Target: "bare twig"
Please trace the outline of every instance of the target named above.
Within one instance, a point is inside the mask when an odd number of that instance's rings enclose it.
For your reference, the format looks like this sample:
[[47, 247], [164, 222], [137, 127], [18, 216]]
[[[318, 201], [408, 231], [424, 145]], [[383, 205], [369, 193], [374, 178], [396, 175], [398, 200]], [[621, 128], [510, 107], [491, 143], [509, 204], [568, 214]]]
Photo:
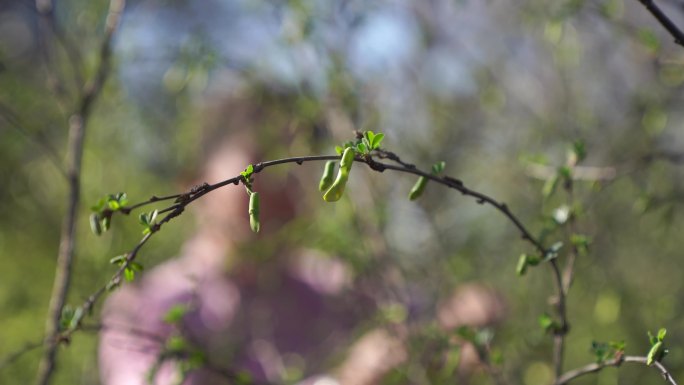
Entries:
[[668, 32], [674, 39], [674, 42], [679, 45], [684, 46], [684, 32], [678, 27], [674, 23], [660, 8], [653, 0], [638, 0], [657, 20]]
[[[647, 357], [637, 356], [625, 356], [623, 357], [618, 357], [614, 359], [605, 361], [601, 363], [593, 363], [567, 372], [558, 378], [554, 383], [554, 385], [562, 385], [587, 374], [598, 372], [607, 367], [618, 367], [623, 363], [636, 363], [644, 365], [647, 365]], [[677, 385], [677, 383], [670, 373], [661, 362], [656, 361], [651, 365], [658, 370], [666, 382], [672, 385]]]
[[100, 60], [95, 78], [92, 82], [85, 85], [83, 89], [83, 94], [76, 112], [69, 118], [68, 167], [69, 190], [67, 208], [62, 229], [54, 283], [49, 306], [49, 315], [47, 319], [45, 334], [46, 338], [46, 347], [38, 369], [37, 384], [42, 385], [49, 384], [54, 371], [61, 313], [70, 286], [75, 240], [75, 230], [78, 214], [78, 207], [80, 200], [80, 180], [83, 146], [87, 123], [93, 103], [99, 94], [109, 74], [112, 37], [118, 25], [125, 4], [125, 0], [111, 0], [109, 6], [105, 27], [104, 36], [100, 51]]
[[0, 118], [5, 121], [17, 131], [23, 135], [36, 145], [40, 147], [60, 173], [63, 176], [68, 179], [67, 173], [63, 166], [57, 151], [41, 133], [32, 133], [27, 128], [22, 125], [17, 116], [10, 108], [0, 103]]
[[25, 346], [9, 354], [0, 361], [0, 370], [1, 370], [15, 362], [18, 359], [25, 354], [29, 352], [37, 349], [43, 346], [45, 342], [41, 341], [40, 342], [26, 343]]

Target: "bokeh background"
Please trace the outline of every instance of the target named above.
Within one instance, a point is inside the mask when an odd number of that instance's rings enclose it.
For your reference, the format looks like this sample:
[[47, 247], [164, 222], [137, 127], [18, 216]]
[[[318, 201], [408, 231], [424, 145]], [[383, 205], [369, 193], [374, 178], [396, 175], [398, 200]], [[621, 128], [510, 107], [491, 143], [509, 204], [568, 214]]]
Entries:
[[[544, 176], [563, 165], [572, 142], [583, 139], [588, 155], [582, 166], [601, 168], [607, 179], [576, 181], [574, 188], [578, 231], [592, 239], [589, 254], [577, 260], [575, 283], [570, 293], [566, 369], [592, 362], [591, 341], [625, 340], [628, 354], [645, 355], [649, 348], [646, 331], [667, 327], [670, 353], [665, 362], [677, 378], [684, 378], [684, 337], [682, 199], [684, 52], [636, 0], [489, 1], [449, 0], [413, 1], [226, 1], [129, 0], [114, 41], [112, 73], [92, 113], [86, 138], [74, 281], [68, 302], [77, 304], [109, 278], [114, 270], [107, 260], [130, 249], [141, 236], [136, 218], [115, 218], [112, 231], [98, 238], [88, 230], [88, 208], [103, 195], [125, 190], [133, 203], [152, 196], [186, 191], [196, 180], [213, 143], [240, 131], [258, 143], [261, 159], [334, 153], [333, 146], [353, 138], [352, 128], [386, 133], [384, 147], [427, 170], [435, 161], [446, 160], [446, 173], [502, 201], [537, 234], [548, 228], [553, 211], [569, 201], [561, 187], [549, 198], [543, 198]], [[446, 354], [432, 339], [448, 340], [451, 330], [435, 329], [437, 308], [461, 286], [476, 283], [496, 292], [505, 304], [505, 314], [492, 328], [494, 353], [510, 383], [541, 384], [551, 380], [551, 339], [537, 324], [554, 290], [549, 268], [541, 265], [519, 278], [515, 272], [518, 254], [532, 251], [509, 221], [493, 209], [432, 184], [419, 202], [407, 201], [413, 177], [355, 167], [346, 197], [334, 207], [323, 202], [316, 188], [321, 164], [273, 170], [274, 174], [291, 172], [302, 185], [297, 192], [299, 216], [245, 242], [243, 255], [268, 265], [283, 244], [309, 249], [344, 262], [351, 272], [352, 289], [372, 282], [376, 310], [357, 326], [358, 332], [400, 324], [409, 331], [407, 363], [390, 370], [381, 383], [455, 383], [454, 373], [434, 370], [433, 360]], [[0, 357], [42, 337], [68, 186], [56, 165], [64, 158], [68, 117], [74, 106], [78, 80], [93, 78], [108, 2], [72, 0], [55, 2], [55, 22], [78, 54], [68, 51], [42, 23], [34, 2], [3, 0], [0, 9]], [[97, 384], [96, 333], [83, 331], [61, 350], [56, 384]], [[140, 255], [147, 270], [174, 257], [201, 220], [192, 209], [163, 230]], [[662, 383], [655, 370], [627, 365], [578, 380], [576, 384]], [[34, 350], [0, 372], [0, 384], [23, 384], [32, 381], [40, 354]], [[674, 20], [684, 26], [684, 8], [680, 1], [668, 0], [661, 5]], [[310, 373], [300, 361], [280, 382], [293, 384]], [[565, 238], [563, 229], [547, 235], [547, 245]], [[477, 370], [472, 383], [491, 383], [489, 377]]]

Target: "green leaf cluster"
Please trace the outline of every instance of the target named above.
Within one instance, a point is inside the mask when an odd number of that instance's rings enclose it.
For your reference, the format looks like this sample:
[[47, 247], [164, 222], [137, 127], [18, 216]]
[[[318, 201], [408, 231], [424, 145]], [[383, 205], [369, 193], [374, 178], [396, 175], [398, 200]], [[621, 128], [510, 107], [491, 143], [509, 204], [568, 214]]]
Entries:
[[625, 347], [626, 346], [624, 341], [618, 341], [602, 342], [592, 341], [591, 346], [591, 351], [595, 358], [597, 364], [601, 364], [608, 360], [613, 359], [618, 359], [624, 355]]
[[370, 154], [374, 150], [378, 150], [385, 136], [383, 133], [375, 133], [369, 130], [362, 134], [358, 134], [359, 136], [356, 141], [348, 141], [344, 143], [340, 146], [335, 146], [336, 153], [341, 155], [347, 148], [354, 148], [356, 152], [362, 155], [366, 155]]
[[59, 324], [59, 330], [62, 332], [69, 330], [73, 330], [77, 328], [81, 321], [84, 316], [84, 311], [82, 307], [78, 307], [74, 308], [69, 305], [65, 305], [62, 309]]
[[141, 213], [139, 216], [139, 222], [144, 228], [142, 234], [146, 235], [154, 231], [155, 225], [155, 221], [158, 215], [158, 210], [154, 210], [147, 213]]
[[165, 314], [163, 318], [164, 322], [171, 324], [179, 324], [182, 320], [191, 309], [189, 305], [182, 303], [178, 304], [174, 304]]
[[550, 333], [554, 332], [561, 329], [561, 325], [549, 315], [545, 313], [541, 315], [540, 315], [538, 319], [538, 322], [541, 327], [545, 332]]
[[668, 331], [664, 328], [660, 328], [656, 336], [652, 335], [650, 331], [647, 332], [651, 346], [651, 347], [647, 355], [647, 365], [651, 365], [655, 362], [661, 361], [670, 351], [665, 347], [664, 343], [664, 339]]
[[245, 181], [249, 181], [251, 177], [254, 172], [254, 166], [251, 164], [249, 164], [244, 171], [243, 170], [240, 174], [244, 179]]
[[98, 200], [95, 205], [91, 206], [91, 211], [93, 212], [90, 217], [90, 226], [93, 233], [98, 236], [110, 229], [111, 217], [114, 212], [123, 210], [128, 203], [127, 193], [122, 192], [115, 194], [110, 194]]
[[135, 278], [136, 272], [141, 272], [144, 268], [140, 263], [133, 261], [127, 261], [127, 255], [120, 255], [111, 259], [110, 258], [110, 263], [116, 265], [120, 267], [125, 266], [124, 271], [124, 277], [127, 282], [132, 282]]

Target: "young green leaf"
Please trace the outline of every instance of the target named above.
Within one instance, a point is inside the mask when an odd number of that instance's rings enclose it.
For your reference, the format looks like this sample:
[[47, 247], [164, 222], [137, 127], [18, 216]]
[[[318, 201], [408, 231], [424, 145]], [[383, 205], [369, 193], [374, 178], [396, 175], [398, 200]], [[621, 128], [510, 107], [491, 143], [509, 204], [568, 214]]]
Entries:
[[100, 198], [96, 203], [96, 204], [90, 207], [91, 211], [98, 213], [100, 213], [104, 210], [106, 205], [107, 205], [107, 200], [104, 198]]
[[370, 147], [371, 143], [373, 143], [374, 137], [375, 139], [375, 134], [373, 131], [369, 130], [367, 130], [366, 132], [365, 130], [363, 137]]
[[180, 322], [185, 316], [189, 312], [190, 308], [187, 304], [175, 304], [166, 312], [163, 318], [164, 322], [171, 324], [175, 324]]
[[381, 144], [383, 140], [385, 135], [383, 133], [380, 133], [376, 134], [371, 142], [371, 149], [374, 150], [379, 149]]
[[241, 174], [244, 178], [245, 180], [249, 180], [254, 171], [254, 166], [251, 164], [249, 164], [244, 171], [241, 172]]
[[99, 216], [97, 213], [92, 213], [90, 216], [90, 226], [91, 230], [95, 235], [100, 236], [102, 233], [102, 229]]
[[663, 341], [666, 335], [667, 331], [665, 328], [660, 328], [662, 329], [659, 329], [657, 337], [658, 341]]
[[543, 330], [547, 332], [553, 331], [553, 330], [558, 328], [558, 326], [557, 322], [552, 319], [548, 314], [544, 313], [539, 317], [538, 321]]
[[135, 270], [129, 267], [126, 267], [124, 270], [124, 276], [126, 281], [128, 282], [132, 282], [135, 278]]
[[442, 173], [445, 168], [446, 163], [444, 161], [440, 161], [440, 162], [433, 164], [432, 169], [432, 173], [436, 175]]
[[147, 226], [151, 223], [149, 221], [148, 214], [146, 213], [140, 213], [138, 219], [139, 217], [139, 223], [142, 225]]
[[121, 265], [125, 263], [127, 256], [127, 255], [123, 254], [125, 255], [120, 255], [110, 259], [110, 264], [116, 264]]
[[573, 152], [575, 156], [576, 160], [575, 164], [576, 163], [578, 163], [584, 160], [587, 154], [585, 142], [581, 140], [578, 140], [573, 143]]
[[165, 345], [165, 349], [170, 352], [177, 353], [182, 353], [187, 349], [188, 345], [187, 341], [181, 336], [177, 335], [171, 335], [167, 340]]

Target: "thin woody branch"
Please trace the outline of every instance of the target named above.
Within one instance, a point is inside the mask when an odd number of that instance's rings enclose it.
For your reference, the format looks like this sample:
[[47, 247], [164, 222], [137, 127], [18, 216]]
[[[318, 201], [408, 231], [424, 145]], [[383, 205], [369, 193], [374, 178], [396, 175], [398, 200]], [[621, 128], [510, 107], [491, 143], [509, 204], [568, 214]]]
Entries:
[[[600, 363], [593, 363], [567, 372], [557, 379], [554, 383], [554, 385], [561, 385], [566, 384], [575, 379], [591, 373], [596, 373], [607, 367], [619, 367], [624, 363], [636, 363], [648, 366], [647, 365], [647, 357], [637, 356], [623, 356], [625, 357], [620, 357]], [[652, 366], [658, 370], [665, 381], [672, 385], [677, 385], [677, 383], [670, 373], [662, 363], [655, 361]]]
[[[88, 298], [80, 307], [84, 315], [90, 314], [97, 303], [108, 291], [117, 286], [122, 282], [125, 270], [133, 264], [143, 246], [167, 223], [184, 212], [186, 206], [215, 190], [228, 185], [237, 185], [245, 180], [242, 174], [213, 184], [204, 184], [194, 187], [188, 193], [158, 197], [154, 196], [146, 201], [123, 208], [119, 211], [127, 215], [134, 209], [156, 202], [169, 200], [175, 198], [174, 204], [158, 211], [167, 214], [151, 227], [151, 231], [144, 236], [132, 250], [126, 253], [122, 263], [108, 282], [92, 294]], [[387, 169], [426, 177], [444, 186], [455, 189], [465, 195], [476, 198], [478, 203], [491, 205], [507, 217], [520, 231], [525, 239], [542, 253], [546, 251], [541, 242], [534, 238], [518, 217], [514, 215], [506, 205], [485, 194], [469, 189], [459, 180], [448, 176], [438, 177], [412, 166], [399, 166], [377, 162], [369, 156], [365, 157], [356, 157], [355, 161], [367, 164], [373, 171], [382, 172]], [[310, 156], [294, 157], [262, 162], [253, 165], [253, 174], [259, 173], [267, 168], [278, 165], [296, 163], [300, 165], [306, 162], [336, 160], [340, 159], [340, 155], [323, 155], [321, 156]], [[54, 345], [68, 341], [74, 333], [82, 328], [81, 318], [74, 327], [56, 334], [49, 341]], [[560, 272], [553, 259], [551, 264], [558, 277]], [[561, 303], [564, 310], [564, 297], [561, 290]], [[560, 318], [565, 319], [564, 315]]]
[[94, 80], [84, 86], [81, 98], [76, 111], [69, 119], [68, 160], [67, 173], [69, 185], [67, 207], [62, 228], [54, 282], [49, 305], [49, 311], [45, 331], [45, 338], [46, 344], [44, 353], [39, 365], [36, 383], [40, 385], [45, 385], [50, 383], [55, 367], [61, 313], [64, 306], [70, 285], [75, 245], [75, 231], [78, 215], [78, 209], [80, 201], [80, 186], [83, 146], [86, 130], [86, 126], [93, 103], [99, 95], [110, 71], [111, 42], [125, 5], [125, 0], [111, 0], [105, 26], [105, 32], [100, 51], [100, 60]]
[[638, 0], [656, 19], [668, 32], [674, 39], [675, 43], [681, 46], [684, 46], [684, 33], [662, 10], [653, 0]]

